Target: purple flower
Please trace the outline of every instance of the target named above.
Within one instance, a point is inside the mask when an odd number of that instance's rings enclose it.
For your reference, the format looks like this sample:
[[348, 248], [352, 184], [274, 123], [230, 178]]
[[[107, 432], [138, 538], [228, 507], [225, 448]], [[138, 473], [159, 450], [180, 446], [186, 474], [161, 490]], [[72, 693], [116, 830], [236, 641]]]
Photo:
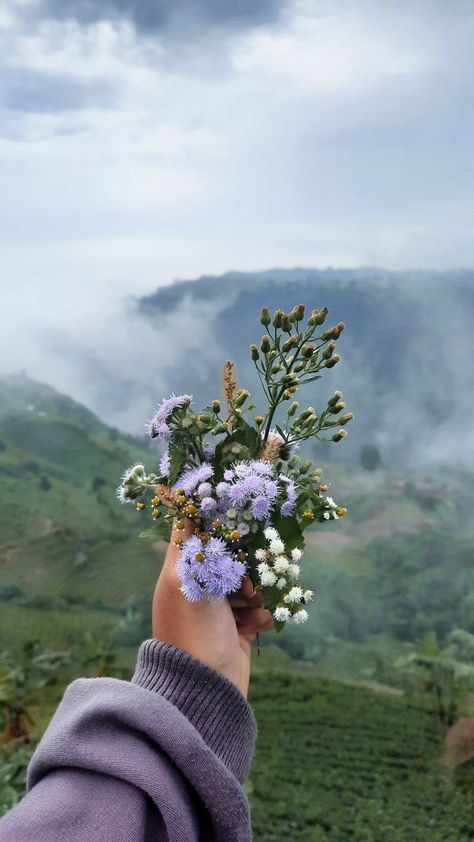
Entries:
[[158, 406], [152, 419], [147, 425], [147, 430], [151, 438], [159, 437], [162, 441], [169, 441], [170, 435], [170, 431], [166, 421], [174, 410], [182, 406], [188, 406], [192, 400], [192, 396], [186, 395], [177, 396], [173, 394], [168, 398], [163, 400]]
[[263, 496], [259, 496], [252, 501], [251, 508], [252, 515], [258, 520], [264, 520], [268, 517], [270, 506], [270, 502], [268, 498]]
[[198, 487], [197, 491], [199, 495], [201, 498], [209, 496], [212, 492], [212, 487], [211, 483], [207, 482], [202, 482]]
[[282, 474], [280, 478], [286, 485], [286, 492], [287, 498], [281, 507], [281, 513], [283, 517], [287, 517], [291, 515], [295, 509], [297, 494], [296, 485], [292, 479]]
[[213, 468], [207, 463], [203, 463], [197, 467], [187, 469], [179, 478], [173, 487], [174, 489], [182, 487], [187, 495], [191, 495], [198, 485], [210, 479], [213, 475]]
[[205, 497], [201, 500], [200, 507], [203, 512], [207, 514], [212, 513], [216, 509], [217, 503], [213, 498], [208, 496], [209, 497]]
[[278, 487], [276, 481], [270, 480], [265, 482], [265, 493], [271, 500], [275, 499], [278, 495]]
[[168, 451], [161, 457], [159, 467], [160, 475], [164, 477], [168, 477], [170, 468], [170, 455]]
[[255, 493], [263, 493], [264, 487], [264, 481], [261, 476], [255, 475], [249, 475], [244, 479], [242, 484], [245, 491]]
[[229, 469], [226, 469], [224, 472], [224, 480], [228, 481], [226, 482], [233, 480], [235, 475], [233, 470]]
[[216, 487], [216, 492], [219, 497], [227, 495], [229, 490], [230, 486], [227, 482], [219, 482]]
[[182, 591], [187, 598], [196, 601], [205, 597], [216, 599], [222, 599], [228, 594], [238, 589], [245, 571], [245, 564], [237, 560], [223, 539], [219, 538], [211, 538], [207, 544], [203, 544], [197, 536], [192, 536], [184, 542], [177, 566], [177, 571], [182, 583]]
[[244, 505], [247, 498], [247, 492], [244, 487], [242, 483], [238, 482], [230, 486], [228, 493], [228, 497], [231, 502], [235, 507], [239, 508]]

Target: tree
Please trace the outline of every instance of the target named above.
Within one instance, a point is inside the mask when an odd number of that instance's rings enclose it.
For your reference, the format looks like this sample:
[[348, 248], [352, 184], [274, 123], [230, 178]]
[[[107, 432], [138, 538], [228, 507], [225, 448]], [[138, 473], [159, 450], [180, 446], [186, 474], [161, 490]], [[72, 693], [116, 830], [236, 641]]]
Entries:
[[360, 463], [363, 468], [369, 471], [373, 471], [381, 466], [382, 462], [379, 449], [374, 444], [365, 444], [360, 451]]

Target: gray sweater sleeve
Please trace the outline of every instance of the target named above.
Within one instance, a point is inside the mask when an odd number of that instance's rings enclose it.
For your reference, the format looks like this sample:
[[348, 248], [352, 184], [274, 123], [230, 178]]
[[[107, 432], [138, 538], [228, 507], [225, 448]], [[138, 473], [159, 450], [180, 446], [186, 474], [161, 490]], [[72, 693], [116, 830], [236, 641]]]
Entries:
[[70, 684], [31, 761], [28, 773], [28, 792], [21, 802], [0, 821], [0, 842], [100, 842], [190, 842], [212, 840], [247, 842], [251, 839], [249, 806], [242, 787], [250, 767], [256, 736], [256, 722], [251, 708], [239, 690], [228, 680], [183, 651], [160, 641], [146, 640], [139, 649], [135, 674], [130, 682], [109, 678], [79, 679]]

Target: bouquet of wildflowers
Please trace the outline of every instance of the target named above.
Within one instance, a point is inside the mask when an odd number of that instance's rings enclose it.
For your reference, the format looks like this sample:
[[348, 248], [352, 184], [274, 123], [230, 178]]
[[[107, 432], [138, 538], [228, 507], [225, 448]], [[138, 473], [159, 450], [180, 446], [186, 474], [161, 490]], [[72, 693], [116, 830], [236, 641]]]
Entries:
[[[125, 471], [117, 495], [123, 503], [134, 503], [138, 511], [150, 513], [153, 525], [140, 534], [169, 541], [175, 521], [175, 543], [181, 548], [178, 570], [183, 595], [190, 600], [221, 599], [238, 590], [245, 575], [250, 577], [264, 604], [272, 613], [278, 631], [288, 621], [302, 624], [308, 617], [305, 606], [314, 594], [300, 583], [300, 566], [304, 545], [303, 531], [314, 521], [322, 523], [342, 517], [347, 511], [327, 495], [328, 486], [321, 482], [322, 471], [299, 455], [300, 444], [310, 439], [341, 441], [347, 434], [345, 426], [353, 417], [337, 390], [320, 413], [313, 405], [302, 409], [295, 396], [299, 389], [321, 378], [321, 371], [334, 367], [340, 360], [334, 349], [345, 323], [323, 330], [329, 309], [313, 310], [305, 323], [305, 305], [298, 305], [288, 314], [278, 309], [272, 318], [267, 307], [262, 309], [260, 321], [267, 331], [259, 345], [249, 347], [266, 401], [266, 410], [257, 412], [246, 389], [238, 386], [234, 363], [226, 362], [223, 374], [224, 403], [217, 399], [200, 411], [193, 410], [192, 395], [174, 395], [161, 401], [147, 426], [150, 437], [158, 440], [166, 447], [156, 472], [149, 472], [140, 463]], [[194, 526], [192, 537], [182, 537], [187, 518]]]

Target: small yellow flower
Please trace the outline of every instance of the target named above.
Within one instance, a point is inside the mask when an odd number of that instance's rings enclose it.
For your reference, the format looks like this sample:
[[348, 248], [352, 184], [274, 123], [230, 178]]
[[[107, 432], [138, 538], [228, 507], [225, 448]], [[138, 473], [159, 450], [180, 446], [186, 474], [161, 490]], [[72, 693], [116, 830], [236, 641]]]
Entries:
[[339, 517], [341, 517], [345, 516], [347, 512], [347, 508], [341, 506], [336, 509], [336, 513], [337, 513]]
[[136, 505], [136, 509], [139, 510], [144, 510], [146, 507], [144, 503], [142, 502], [138, 502]]
[[187, 498], [183, 495], [182, 494], [178, 494], [176, 498], [176, 502], [180, 505], [185, 503]]
[[303, 513], [303, 517], [308, 520], [313, 520], [314, 518], [314, 516], [313, 511], [308, 509]]
[[237, 530], [233, 530], [230, 534], [230, 536], [231, 540], [235, 541], [239, 540], [241, 536], [239, 531]]
[[205, 560], [205, 556], [204, 552], [200, 551], [199, 551], [195, 554], [195, 558], [198, 562], [202, 562]]
[[222, 528], [222, 523], [220, 520], [216, 519], [212, 524], [213, 528], [217, 530]]
[[185, 522], [182, 520], [177, 520], [176, 523], [176, 528], [179, 532], [180, 531], [185, 529]]
[[256, 424], [260, 426], [264, 421], [264, 417], [260, 415], [256, 415], [258, 416], [255, 416], [255, 420]]
[[152, 511], [152, 518], [155, 519], [161, 517], [161, 512], [157, 509], [156, 509]]
[[179, 536], [175, 537], [173, 543], [180, 548], [181, 548], [182, 544], [182, 540]]
[[151, 503], [153, 506], [157, 506], [161, 503], [161, 499], [158, 497], [156, 496], [152, 498]]

